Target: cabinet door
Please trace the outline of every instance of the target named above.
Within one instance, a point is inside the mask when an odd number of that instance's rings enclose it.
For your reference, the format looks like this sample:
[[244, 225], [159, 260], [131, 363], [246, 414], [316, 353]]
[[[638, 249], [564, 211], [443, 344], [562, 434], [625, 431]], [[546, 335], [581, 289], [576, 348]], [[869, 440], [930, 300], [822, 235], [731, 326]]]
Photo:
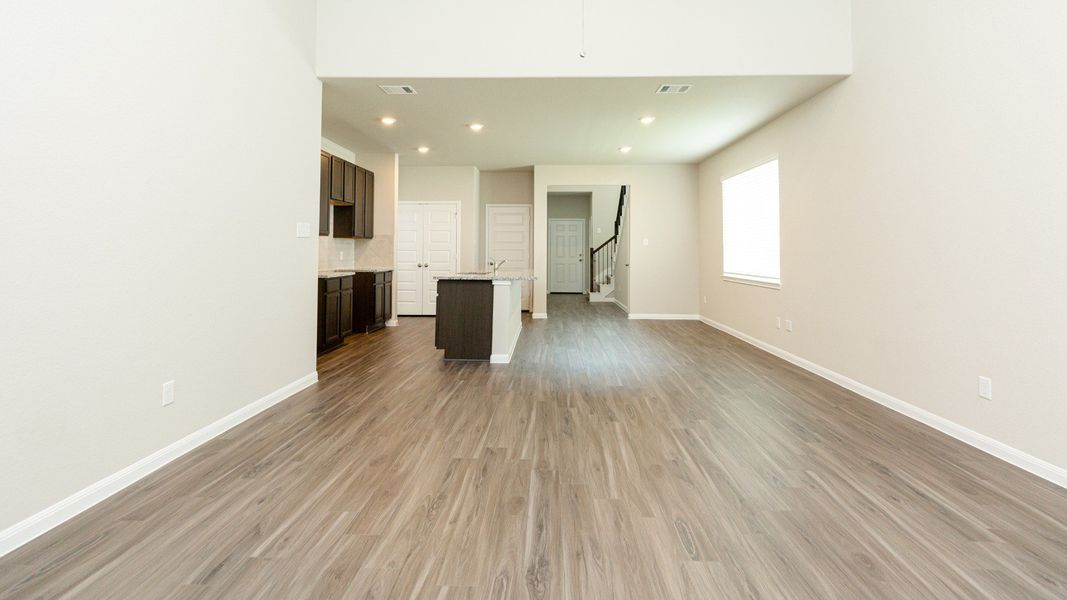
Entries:
[[353, 330], [353, 289], [343, 289], [340, 293], [339, 311], [340, 333], [341, 337], [351, 334]]
[[325, 308], [325, 345], [328, 349], [342, 342], [340, 324], [340, 291], [326, 293]]
[[384, 305], [383, 309], [384, 315], [384, 321], [388, 321], [392, 319], [392, 282], [388, 282], [384, 284]]
[[325, 280], [319, 278], [317, 288], [318, 292], [317, 305], [317, 352], [323, 352], [326, 346], [326, 326], [325, 322], [326, 308], [326, 289]]
[[364, 238], [373, 238], [374, 232], [374, 173], [366, 170], [365, 183], [365, 191], [364, 196], [365, 208], [363, 212], [364, 216]]
[[329, 235], [329, 201], [331, 156], [324, 153], [320, 153], [320, 211], [319, 236]]
[[329, 198], [331, 201], [342, 202], [344, 198], [344, 168], [345, 162], [341, 159], [337, 157], [331, 157], [330, 182], [330, 189]]
[[348, 204], [354, 204], [356, 195], [356, 166], [348, 162], [344, 162], [343, 201]]
[[376, 325], [385, 321], [385, 283], [375, 284], [374, 305], [374, 321]]
[[366, 204], [365, 200], [366, 170], [357, 166], [355, 174], [354, 219], [354, 236], [358, 238], [365, 237], [365, 215], [364, 215]]

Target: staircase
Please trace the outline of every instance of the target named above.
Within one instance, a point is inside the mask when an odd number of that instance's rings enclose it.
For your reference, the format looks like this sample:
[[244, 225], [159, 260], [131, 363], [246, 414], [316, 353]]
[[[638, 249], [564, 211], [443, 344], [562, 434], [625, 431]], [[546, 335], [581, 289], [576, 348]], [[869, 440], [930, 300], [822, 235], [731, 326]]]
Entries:
[[614, 224], [613, 235], [596, 248], [590, 248], [590, 287], [589, 302], [612, 302], [611, 295], [615, 288], [615, 277], [618, 253], [619, 238], [623, 223], [624, 209], [630, 186], [621, 186], [618, 208]]

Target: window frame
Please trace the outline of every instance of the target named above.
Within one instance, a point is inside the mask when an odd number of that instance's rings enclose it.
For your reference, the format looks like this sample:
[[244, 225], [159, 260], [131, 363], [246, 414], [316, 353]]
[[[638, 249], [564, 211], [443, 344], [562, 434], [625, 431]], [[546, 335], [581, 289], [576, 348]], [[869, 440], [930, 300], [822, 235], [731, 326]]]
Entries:
[[[721, 275], [724, 282], [740, 284], [770, 289], [780, 290], [784, 278], [781, 272], [781, 251], [782, 247], [781, 224], [781, 164], [780, 155], [774, 155], [766, 156], [742, 168], [720, 178], [720, 207], [722, 246]], [[778, 236], [779, 246], [778, 250], [779, 276], [777, 280], [771, 278], [754, 275], [746, 275], [727, 272], [725, 268], [726, 249], [725, 228], [726, 224], [725, 215], [726, 198], [723, 184], [728, 180], [768, 164], [778, 161]]]

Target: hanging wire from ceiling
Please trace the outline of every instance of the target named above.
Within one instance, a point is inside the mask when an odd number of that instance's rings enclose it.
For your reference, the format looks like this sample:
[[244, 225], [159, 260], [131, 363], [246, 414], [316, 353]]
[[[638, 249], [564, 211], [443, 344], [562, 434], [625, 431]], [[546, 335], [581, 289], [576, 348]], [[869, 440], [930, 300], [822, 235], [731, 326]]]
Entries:
[[581, 0], [581, 35], [579, 57], [584, 59], [586, 57], [585, 46], [585, 34], [586, 0]]

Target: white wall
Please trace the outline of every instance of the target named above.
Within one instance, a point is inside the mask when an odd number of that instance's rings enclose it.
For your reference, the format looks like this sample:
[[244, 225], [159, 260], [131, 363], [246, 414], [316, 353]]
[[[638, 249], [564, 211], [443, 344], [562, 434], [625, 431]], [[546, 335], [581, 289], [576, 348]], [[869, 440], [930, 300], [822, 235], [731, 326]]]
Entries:
[[533, 204], [533, 170], [527, 171], [480, 171], [480, 200], [483, 205], [492, 204]]
[[481, 256], [478, 246], [482, 236], [480, 230], [483, 221], [479, 213], [482, 211], [479, 200], [479, 170], [472, 166], [447, 167], [443, 166], [401, 166], [399, 172], [399, 200], [403, 202], [458, 202], [460, 206], [460, 271], [476, 271], [482, 269]]
[[[158, 3], [98, 1], [5, 3], [0, 11], [0, 80], [6, 82], [0, 101], [0, 189], [5, 233], [0, 239], [0, 332], [0, 483], [0, 531], [315, 370], [315, 287], [321, 85], [313, 73], [315, 7], [298, 0]], [[175, 379], [175, 404], [161, 408], [161, 385]], [[311, 223], [312, 237], [295, 238], [297, 222]]]
[[478, 230], [477, 244], [479, 265], [485, 265], [485, 206], [493, 204], [533, 204], [533, 169], [524, 171], [511, 170], [503, 171], [481, 171], [479, 175], [479, 207], [478, 212], [482, 223]]
[[327, 152], [374, 172], [374, 236], [370, 239], [332, 238], [333, 222], [333, 209], [329, 213], [331, 221], [330, 228], [331, 236], [319, 236], [319, 269], [326, 269], [395, 267], [395, 229], [398, 194], [398, 155], [391, 153], [370, 153], [352, 150], [322, 136], [321, 147]]
[[550, 192], [548, 198], [548, 210], [547, 215], [549, 219], [585, 219], [587, 227], [591, 216], [591, 193], [560, 193]]
[[583, 4], [572, 0], [546, 0], [526, 3], [494, 2], [488, 0], [357, 2], [350, 0], [319, 0], [318, 73], [327, 77], [381, 77], [404, 83], [396, 77], [579, 77], [811, 74], [844, 74], [850, 72], [849, 0], [746, 0], [684, 0], [660, 4], [601, 0], [585, 0], [585, 58], [579, 58]]
[[555, 195], [569, 192], [589, 194], [590, 204], [590, 214], [588, 226], [589, 230], [587, 238], [591, 248], [595, 248], [614, 235], [614, 224], [618, 209], [619, 198], [621, 190], [621, 185], [600, 185], [598, 186], [553, 186], [549, 192]]
[[[549, 187], [568, 186], [631, 185], [630, 207], [631, 237], [629, 252], [629, 303], [631, 314], [692, 315], [697, 314], [698, 278], [699, 272], [694, 250], [697, 246], [697, 192], [696, 169], [694, 165], [588, 165], [584, 166], [534, 166], [534, 249], [535, 281], [533, 314], [546, 314], [547, 298], [547, 201]], [[650, 242], [646, 247], [642, 242], [645, 238]]]
[[[1067, 410], [1061, 378], [1067, 358], [1067, 241], [1067, 135], [1067, 73], [1063, 59], [1067, 54], [1067, 3], [1047, 0], [1026, 3], [902, 0], [894, 2], [854, 1], [855, 75], [704, 163], [700, 168], [702, 291], [710, 301], [701, 308], [705, 316], [1060, 467], [1067, 468]], [[780, 156], [781, 192], [782, 290], [776, 291], [721, 281], [721, 179], [772, 156]], [[977, 398], [977, 376], [993, 377], [994, 400]], [[795, 321], [793, 334], [775, 329], [778, 315]]]
[[624, 204], [622, 226], [619, 236], [619, 244], [614, 284], [616, 288], [608, 295], [622, 305], [623, 309], [629, 312], [629, 290], [630, 254], [631, 242], [629, 218], [629, 204]]

